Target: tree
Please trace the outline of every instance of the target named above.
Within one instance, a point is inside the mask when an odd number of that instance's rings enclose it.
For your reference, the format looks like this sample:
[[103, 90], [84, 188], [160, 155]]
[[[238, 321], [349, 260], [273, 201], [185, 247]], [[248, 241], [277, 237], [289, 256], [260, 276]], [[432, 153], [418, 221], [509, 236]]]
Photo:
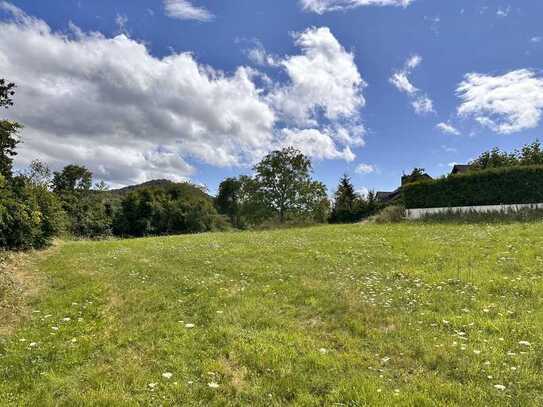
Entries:
[[338, 187], [334, 195], [334, 204], [330, 220], [333, 223], [347, 223], [356, 221], [357, 215], [356, 213], [358, 204], [360, 198], [355, 191], [350, 178], [346, 174], [340, 179]]
[[54, 191], [60, 194], [64, 193], [83, 192], [89, 191], [92, 185], [92, 174], [86, 167], [75, 165], [68, 165], [60, 172], [55, 172], [52, 183]]
[[13, 97], [15, 93], [14, 89], [16, 84], [8, 82], [4, 79], [0, 78], [0, 107], [4, 107], [7, 108], [13, 105]]
[[543, 165], [543, 149], [539, 140], [535, 140], [533, 143], [523, 146], [519, 152], [518, 150], [516, 154], [517, 154], [520, 165]]
[[215, 201], [217, 209], [220, 214], [228, 216], [231, 222], [234, 227], [240, 227], [241, 192], [242, 183], [239, 179], [233, 178], [226, 178], [220, 185], [218, 194]]
[[280, 223], [284, 223], [288, 215], [305, 215], [314, 209], [313, 205], [326, 197], [324, 184], [312, 180], [310, 175], [312, 167], [310, 159], [291, 146], [268, 154], [262, 161], [255, 166], [257, 188], [257, 193], [261, 195], [264, 203], [269, 209], [277, 215]]
[[17, 156], [16, 147], [19, 142], [18, 132], [22, 129], [21, 125], [15, 122], [4, 120], [0, 121], [0, 174], [9, 179], [12, 177], [13, 156]]
[[[0, 120], [0, 175], [3, 175], [8, 181], [12, 176], [13, 157], [17, 154], [15, 150], [19, 140], [18, 134], [22, 127], [21, 125], [15, 122], [6, 120]], [[0, 108], [2, 107], [7, 108], [14, 105], [13, 104], [12, 98], [15, 93], [14, 91], [15, 85], [6, 81], [5, 79], [0, 79]]]
[[477, 158], [470, 163], [470, 168], [473, 170], [482, 170], [492, 168], [508, 167], [513, 166], [519, 164], [517, 156], [513, 153], [508, 153], [496, 148], [492, 149], [483, 153]]

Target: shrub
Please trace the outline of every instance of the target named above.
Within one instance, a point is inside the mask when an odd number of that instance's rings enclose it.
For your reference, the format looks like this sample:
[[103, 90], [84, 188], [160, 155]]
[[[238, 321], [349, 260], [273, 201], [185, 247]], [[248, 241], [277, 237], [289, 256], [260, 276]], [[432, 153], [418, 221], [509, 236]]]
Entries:
[[202, 194], [201, 195], [187, 194], [185, 189], [181, 185], [167, 188], [146, 188], [130, 193], [123, 198], [114, 220], [114, 233], [121, 236], [127, 236], [140, 237], [145, 236], [204, 232], [214, 230], [225, 230], [228, 226], [228, 222], [225, 217], [219, 215], [213, 205], [212, 201]]
[[23, 178], [18, 178], [9, 184], [0, 175], [0, 247], [7, 249], [22, 249], [41, 248], [49, 244], [51, 240], [62, 228], [65, 220], [61, 205], [57, 197], [46, 188], [29, 183]]
[[403, 221], [405, 218], [405, 208], [400, 206], [387, 206], [376, 215], [371, 218], [372, 221], [379, 224], [384, 223], [397, 223]]
[[422, 181], [404, 186], [403, 191], [404, 202], [407, 208], [427, 208], [511, 204], [526, 204], [543, 202], [543, 165], [518, 167], [500, 168], [469, 172], [464, 174], [452, 175], [446, 178], [430, 181]]

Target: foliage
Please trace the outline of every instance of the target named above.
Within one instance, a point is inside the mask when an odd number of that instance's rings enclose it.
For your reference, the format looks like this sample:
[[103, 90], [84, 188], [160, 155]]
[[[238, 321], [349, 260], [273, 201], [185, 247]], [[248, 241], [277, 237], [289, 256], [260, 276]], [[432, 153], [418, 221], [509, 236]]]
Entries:
[[123, 198], [119, 210], [115, 213], [114, 226], [114, 233], [121, 236], [127, 236], [140, 237], [144, 236], [203, 232], [225, 228], [227, 224], [214, 208], [210, 199], [193, 194], [185, 194], [186, 190], [181, 186], [175, 185], [167, 188], [146, 188], [131, 192]]
[[418, 182], [418, 181], [430, 179], [430, 178], [426, 173], [424, 168], [414, 168], [410, 175], [404, 175], [402, 178], [402, 186], [411, 183]]
[[65, 220], [61, 205], [57, 197], [45, 187], [28, 181], [23, 177], [18, 177], [9, 183], [0, 175], [0, 247], [10, 249], [20, 249], [41, 248], [50, 243], [51, 239], [61, 231]]
[[401, 222], [405, 220], [405, 208], [401, 206], [395, 205], [384, 207], [381, 211], [371, 218], [372, 221], [378, 224], [392, 223], [396, 223]]
[[102, 194], [96, 192], [91, 190], [92, 182], [92, 174], [86, 167], [75, 165], [68, 165], [60, 172], [55, 172], [52, 181], [53, 190], [61, 199], [63, 208], [68, 216], [69, 221], [68, 232], [74, 236], [79, 237], [95, 238], [110, 235], [112, 224], [112, 210], [107, 201]]
[[291, 147], [280, 150], [274, 151], [265, 157], [255, 166], [257, 193], [266, 207], [277, 215], [280, 224], [290, 217], [309, 217], [326, 197], [326, 188], [322, 183], [312, 180], [310, 175], [312, 167], [310, 159], [297, 150]]
[[523, 223], [543, 222], [543, 209], [538, 209], [525, 208], [518, 210], [507, 210], [496, 212], [478, 212], [474, 211], [464, 212], [460, 212], [451, 210], [439, 213], [426, 215], [420, 219], [414, 220], [411, 222], [426, 223], [451, 224], [500, 224]]
[[338, 187], [335, 193], [333, 206], [329, 220], [332, 223], [355, 223], [376, 213], [381, 206], [377, 201], [375, 193], [371, 190], [366, 197], [355, 192], [354, 187], [349, 177], [345, 174], [340, 180]]
[[241, 193], [242, 183], [239, 179], [233, 178], [226, 178], [219, 186], [218, 194], [215, 200], [215, 204], [219, 213], [228, 216], [232, 225], [238, 228], [241, 226], [240, 212], [241, 200]]
[[512, 153], [505, 152], [497, 148], [484, 152], [477, 158], [470, 163], [470, 169], [475, 171], [493, 168], [498, 168], [520, 166], [543, 165], [543, 149], [539, 140], [537, 140], [532, 143], [523, 146], [520, 150], [516, 150]]
[[13, 157], [17, 154], [15, 150], [17, 145], [19, 142], [18, 132], [22, 129], [21, 125], [15, 122], [4, 120], [0, 120], [0, 175], [2, 175], [8, 179], [12, 176]]
[[5, 107], [3, 108], [7, 108], [13, 105], [13, 97], [15, 94], [15, 84], [9, 82], [2, 78], [0, 78], [0, 108]]
[[510, 204], [526, 204], [543, 202], [543, 166], [528, 166], [522, 167], [496, 168], [478, 171], [474, 171], [430, 181], [422, 181], [404, 186], [403, 195], [406, 207], [411, 208], [451, 207], [466, 206]]

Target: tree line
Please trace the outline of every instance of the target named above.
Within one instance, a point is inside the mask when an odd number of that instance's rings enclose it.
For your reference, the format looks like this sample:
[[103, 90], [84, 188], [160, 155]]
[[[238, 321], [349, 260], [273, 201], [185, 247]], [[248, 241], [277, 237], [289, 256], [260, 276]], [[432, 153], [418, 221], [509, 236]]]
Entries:
[[[190, 183], [151, 184], [122, 194], [109, 190], [103, 182], [95, 183], [91, 171], [84, 166], [72, 164], [57, 172], [52, 172], [46, 163], [36, 160], [25, 171], [14, 173], [13, 164], [23, 125], [12, 121], [0, 119], [0, 248], [9, 249], [41, 248], [49, 244], [54, 237], [64, 234], [74, 237], [99, 238], [110, 236], [129, 237], [186, 233], [194, 233], [233, 228], [242, 229], [270, 225], [331, 222], [336, 223], [355, 222], [374, 213], [379, 206], [372, 192], [366, 197], [356, 193], [350, 180], [346, 175], [341, 179], [333, 200], [329, 198], [324, 184], [312, 179], [312, 161], [299, 151], [291, 147], [271, 152], [255, 165], [253, 175], [226, 179], [220, 185], [217, 198], [210, 197], [204, 189]], [[14, 84], [0, 78], [0, 108], [13, 107]]]

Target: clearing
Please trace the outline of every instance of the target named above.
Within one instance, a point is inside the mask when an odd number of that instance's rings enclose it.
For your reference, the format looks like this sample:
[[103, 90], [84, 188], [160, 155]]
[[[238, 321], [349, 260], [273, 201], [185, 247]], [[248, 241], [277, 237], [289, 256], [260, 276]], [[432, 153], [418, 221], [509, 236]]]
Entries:
[[64, 242], [51, 253], [30, 253], [33, 277], [40, 283], [39, 296], [32, 296], [17, 326], [0, 332], [0, 405], [314, 405], [400, 405], [411, 406], [460, 405], [498, 405], [543, 406], [543, 223], [502, 225], [427, 225], [419, 224], [331, 226], [261, 232], [224, 233], [118, 241], [86, 242]]

